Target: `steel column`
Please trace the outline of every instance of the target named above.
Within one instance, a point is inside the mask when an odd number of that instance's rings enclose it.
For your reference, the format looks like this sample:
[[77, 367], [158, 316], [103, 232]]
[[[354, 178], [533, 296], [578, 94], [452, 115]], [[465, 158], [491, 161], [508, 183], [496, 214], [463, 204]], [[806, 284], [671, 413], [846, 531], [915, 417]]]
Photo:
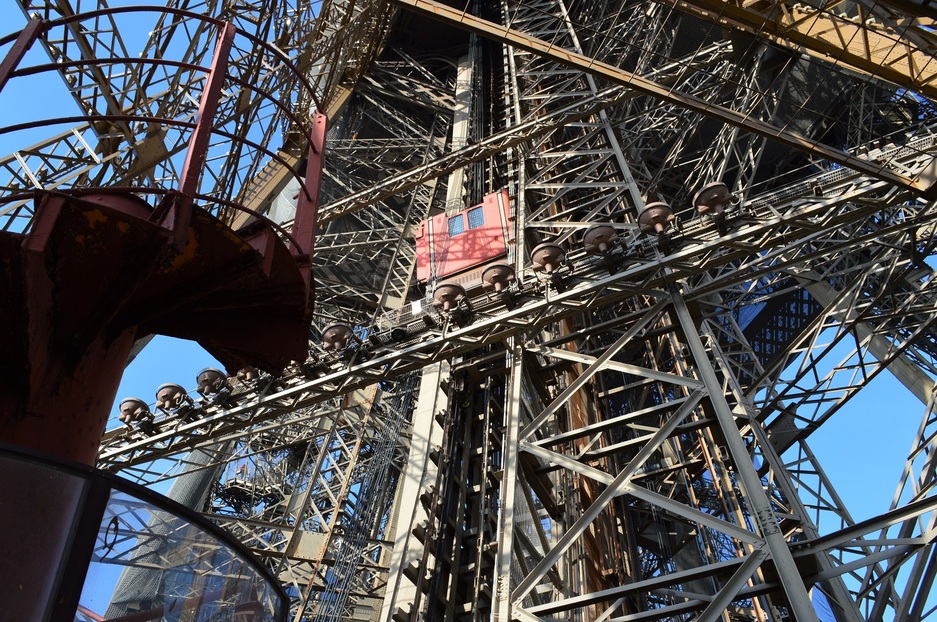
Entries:
[[789, 548], [778, 526], [778, 520], [774, 513], [759, 476], [739, 433], [735, 417], [724, 395], [722, 386], [715, 373], [707, 351], [699, 336], [699, 330], [680, 292], [672, 291], [671, 297], [676, 315], [693, 358], [693, 363], [706, 388], [716, 417], [736, 466], [747, 499], [751, 506], [752, 517], [765, 540], [778, 571], [785, 594], [798, 622], [818, 622], [802, 577], [795, 564]]

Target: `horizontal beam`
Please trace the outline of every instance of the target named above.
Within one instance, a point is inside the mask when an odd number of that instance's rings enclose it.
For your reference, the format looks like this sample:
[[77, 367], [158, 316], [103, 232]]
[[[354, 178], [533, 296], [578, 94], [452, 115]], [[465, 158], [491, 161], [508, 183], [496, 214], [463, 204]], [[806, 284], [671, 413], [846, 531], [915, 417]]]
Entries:
[[889, 168], [883, 163], [872, 162], [751, 117], [745, 114], [707, 101], [699, 97], [681, 92], [615, 66], [570, 50], [558, 47], [551, 43], [503, 25], [488, 21], [431, 0], [389, 0], [391, 3], [505, 44], [526, 50], [547, 59], [609, 81], [662, 101], [762, 136], [789, 147], [838, 164], [877, 179], [920, 193], [927, 193], [934, 184], [921, 176], [910, 177]]
[[[920, 93], [932, 99], [937, 99], [937, 64], [934, 60], [934, 46], [924, 49], [915, 44], [914, 38], [930, 44], [931, 33], [919, 27], [904, 25], [905, 32], [897, 32], [885, 24], [879, 24], [864, 14], [851, 17], [835, 13], [831, 8], [835, 3], [820, 8], [799, 4], [752, 2], [726, 2], [722, 0], [660, 0], [663, 4], [732, 30], [749, 34], [795, 51], [801, 52]], [[914, 30], [915, 37], [905, 36], [909, 29]]]
[[[736, 265], [754, 256], [773, 265], [771, 249], [792, 248], [800, 241], [808, 241], [825, 234], [834, 235], [842, 221], [862, 218], [879, 208], [858, 206], [853, 203], [866, 193], [879, 191], [884, 184], [846, 178], [834, 197], [808, 197], [795, 194], [784, 203], [769, 197], [754, 197], [749, 203], [751, 219], [724, 235], [719, 235], [714, 226], [693, 232], [676, 250], [665, 256], [630, 257], [624, 268], [610, 274], [603, 263], [591, 265], [588, 260], [571, 272], [564, 291], [543, 295], [532, 278], [519, 275], [518, 283], [525, 284], [512, 310], [489, 308], [487, 303], [477, 301], [475, 321], [462, 327], [429, 328], [420, 340], [372, 351], [370, 359], [323, 369], [320, 377], [304, 379], [300, 374], [282, 379], [283, 388], [269, 395], [246, 396], [233, 408], [210, 409], [201, 420], [185, 423], [169, 422], [156, 434], [146, 439], [123, 430], [112, 430], [105, 436], [98, 466], [110, 470], [121, 470], [209, 443], [243, 434], [243, 429], [272, 419], [299, 408], [306, 408], [341, 395], [352, 389], [387, 379], [451, 356], [573, 315], [600, 304], [605, 305], [641, 293], [727, 265]], [[915, 217], [883, 225], [873, 234], [879, 238], [907, 227], [920, 227], [937, 219], [937, 204], [931, 203], [918, 208]], [[726, 271], [687, 296], [703, 296], [758, 273], [757, 265], [742, 273], [737, 267]], [[860, 237], [846, 240], [815, 255], [804, 256], [803, 261], [817, 261], [831, 253], [842, 253], [868, 241]]]

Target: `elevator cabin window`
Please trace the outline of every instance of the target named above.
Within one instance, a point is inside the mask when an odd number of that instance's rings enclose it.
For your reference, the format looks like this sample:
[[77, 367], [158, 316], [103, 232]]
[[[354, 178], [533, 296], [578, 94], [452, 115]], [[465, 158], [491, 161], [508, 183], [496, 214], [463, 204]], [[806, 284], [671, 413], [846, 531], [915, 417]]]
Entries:
[[[484, 225], [484, 215], [482, 207], [477, 207], [469, 210], [466, 212], [469, 230], [478, 229]], [[466, 231], [464, 216], [461, 214], [448, 218], [448, 233], [449, 237], [453, 237]]]
[[468, 210], [467, 215], [468, 219], [469, 229], [476, 229], [483, 226], [484, 222], [483, 207], [479, 207]]
[[448, 233], [449, 237], [453, 237], [464, 232], [465, 228], [463, 216], [460, 214], [449, 218], [448, 223]]

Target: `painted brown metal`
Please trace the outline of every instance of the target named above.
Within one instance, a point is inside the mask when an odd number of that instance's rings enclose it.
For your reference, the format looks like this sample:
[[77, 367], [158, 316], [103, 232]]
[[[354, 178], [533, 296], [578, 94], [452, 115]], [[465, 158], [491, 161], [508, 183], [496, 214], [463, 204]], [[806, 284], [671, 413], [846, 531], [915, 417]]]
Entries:
[[42, 31], [43, 23], [41, 19], [37, 18], [33, 18], [21, 32], [2, 61], [0, 61], [0, 90], [2, 90], [20, 61]]
[[328, 119], [325, 114], [317, 113], [314, 118], [303, 185], [297, 199], [297, 207], [292, 229], [292, 233], [299, 245], [297, 262], [312, 292], [311, 259], [314, 253], [315, 233], [318, 223], [318, 216], [321, 182], [325, 156], [325, 141]]
[[[184, 248], [176, 248], [174, 231], [151, 220], [154, 212], [143, 200], [128, 194], [101, 194], [79, 198], [50, 192], [37, 199], [37, 216], [29, 234], [3, 233], [0, 240], [3, 256], [3, 294], [0, 306], [4, 342], [11, 345], [0, 350], [0, 439], [87, 463], [94, 459], [123, 368], [134, 340], [147, 334], [162, 334], [196, 340], [233, 371], [249, 364], [275, 370], [306, 355], [308, 322], [307, 286], [288, 248], [260, 224], [244, 240], [201, 209], [193, 209], [189, 225], [183, 232]], [[267, 235], [269, 242], [259, 250], [248, 241]]]
[[720, 105], [708, 101], [698, 96], [665, 86], [621, 68], [527, 34], [514, 28], [476, 17], [468, 13], [431, 0], [392, 0], [393, 4], [499, 42], [525, 50], [568, 67], [576, 69], [644, 94], [766, 138], [791, 148], [823, 158], [874, 178], [905, 188], [929, 198], [937, 192], [933, 180], [922, 174], [911, 177], [884, 164], [854, 155]]
[[725, 2], [721, 0], [664, 0], [663, 4], [730, 29], [769, 40], [774, 44], [811, 55], [885, 81], [914, 90], [930, 98], [937, 96], [937, 73], [932, 63], [935, 41], [927, 20], [919, 20], [920, 6], [902, 9], [907, 14], [884, 24], [873, 18], [883, 19], [890, 12], [871, 3], [874, 13], [864, 9], [852, 18], [840, 12], [848, 7], [839, 3], [824, 3], [815, 7], [807, 3], [782, 3], [749, 1]]
[[[0, 440], [89, 464], [95, 458], [120, 378], [134, 341], [151, 333], [195, 340], [232, 371], [251, 365], [273, 371], [306, 357], [308, 330], [312, 310], [310, 266], [325, 138], [325, 116], [317, 117], [306, 183], [298, 208], [299, 240], [281, 241], [274, 224], [261, 218], [237, 232], [194, 204], [205, 160], [235, 31], [232, 24], [222, 24], [208, 78], [203, 90], [178, 189], [165, 194], [155, 209], [130, 189], [92, 190], [81, 193], [37, 192], [35, 216], [27, 233], [0, 232], [0, 375]], [[34, 19], [0, 67], [10, 73], [43, 24]]]

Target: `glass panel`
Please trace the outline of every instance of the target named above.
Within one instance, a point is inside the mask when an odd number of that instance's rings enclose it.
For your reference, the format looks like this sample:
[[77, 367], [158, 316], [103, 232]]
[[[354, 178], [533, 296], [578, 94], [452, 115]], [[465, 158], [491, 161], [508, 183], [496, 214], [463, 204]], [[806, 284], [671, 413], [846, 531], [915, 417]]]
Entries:
[[483, 207], [478, 207], [469, 210], [467, 213], [468, 219], [469, 229], [475, 229], [481, 227], [484, 223]]
[[453, 237], [464, 232], [465, 228], [463, 216], [460, 214], [449, 218], [448, 223], [448, 231], [449, 237]]
[[[231, 537], [184, 508], [163, 503], [159, 496], [94, 472], [21, 454], [0, 446], [0, 528], [5, 537], [0, 548], [0, 579], [8, 588], [0, 605], [0, 619], [27, 622], [41, 622], [54, 605], [56, 620], [74, 596], [74, 575], [64, 573], [58, 586], [56, 581], [64, 559], [74, 566], [85, 561], [91, 538], [94, 546], [74, 620], [84, 622], [101, 622], [120, 619], [124, 622], [283, 622], [287, 612], [287, 598], [273, 576]], [[98, 491], [107, 498], [106, 505], [94, 500], [100, 498]]]
[[270, 622], [279, 619], [279, 597], [264, 576], [236, 550], [196, 525], [124, 492], [112, 490], [81, 597], [77, 619], [112, 620], [135, 614], [134, 619], [198, 622], [221, 620], [241, 622]]
[[43, 611], [52, 599], [60, 564], [65, 558], [86, 483], [85, 479], [41, 464], [12, 457], [0, 456], [0, 531], [3, 535], [0, 560], [0, 585], [10, 588], [3, 591], [4, 599], [0, 604], [0, 619], [29, 622], [41, 620]]

